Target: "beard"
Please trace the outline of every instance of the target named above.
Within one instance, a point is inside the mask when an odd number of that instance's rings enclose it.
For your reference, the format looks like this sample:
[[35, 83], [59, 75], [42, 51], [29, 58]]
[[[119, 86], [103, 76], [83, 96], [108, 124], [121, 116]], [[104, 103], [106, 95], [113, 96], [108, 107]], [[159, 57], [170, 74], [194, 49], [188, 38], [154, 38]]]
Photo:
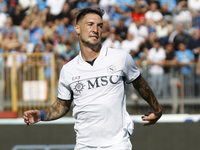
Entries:
[[88, 41], [87, 41], [80, 37], [81, 40], [84, 46], [85, 45], [87, 47], [88, 47], [93, 50], [95, 50], [95, 48], [101, 43], [99, 42], [98, 42], [94, 44]]

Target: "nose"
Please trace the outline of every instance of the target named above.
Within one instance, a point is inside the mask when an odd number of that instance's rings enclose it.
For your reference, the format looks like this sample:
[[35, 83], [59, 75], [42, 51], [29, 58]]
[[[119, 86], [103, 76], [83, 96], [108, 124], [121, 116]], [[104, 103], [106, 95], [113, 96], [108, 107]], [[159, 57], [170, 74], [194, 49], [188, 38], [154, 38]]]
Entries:
[[98, 32], [98, 26], [97, 25], [93, 25], [92, 31], [96, 33]]

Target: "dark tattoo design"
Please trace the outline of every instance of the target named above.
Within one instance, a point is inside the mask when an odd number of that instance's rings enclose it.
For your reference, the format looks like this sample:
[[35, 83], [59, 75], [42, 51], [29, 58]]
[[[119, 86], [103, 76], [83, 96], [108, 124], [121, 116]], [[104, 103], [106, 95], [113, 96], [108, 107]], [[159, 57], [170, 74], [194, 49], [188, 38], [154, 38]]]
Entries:
[[68, 101], [57, 99], [50, 107], [44, 110], [43, 110], [45, 114], [44, 121], [48, 121], [53, 120], [60, 118], [69, 112], [71, 103], [71, 101]]
[[152, 90], [148, 84], [141, 75], [134, 81], [132, 82], [134, 83], [132, 83], [134, 87], [138, 92], [143, 99], [148, 102], [151, 107], [153, 108], [155, 115], [160, 113], [161, 112], [161, 108]]

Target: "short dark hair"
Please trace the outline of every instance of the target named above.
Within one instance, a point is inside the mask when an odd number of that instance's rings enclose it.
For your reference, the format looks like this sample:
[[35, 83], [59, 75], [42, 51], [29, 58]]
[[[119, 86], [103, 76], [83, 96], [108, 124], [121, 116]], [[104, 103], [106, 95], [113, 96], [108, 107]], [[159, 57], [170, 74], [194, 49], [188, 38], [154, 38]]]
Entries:
[[98, 15], [102, 18], [105, 12], [104, 10], [98, 7], [96, 8], [91, 7], [87, 7], [82, 9], [81, 10], [80, 8], [79, 13], [76, 18], [76, 24], [77, 24], [79, 20], [83, 18], [86, 14], [93, 13], [94, 13]]

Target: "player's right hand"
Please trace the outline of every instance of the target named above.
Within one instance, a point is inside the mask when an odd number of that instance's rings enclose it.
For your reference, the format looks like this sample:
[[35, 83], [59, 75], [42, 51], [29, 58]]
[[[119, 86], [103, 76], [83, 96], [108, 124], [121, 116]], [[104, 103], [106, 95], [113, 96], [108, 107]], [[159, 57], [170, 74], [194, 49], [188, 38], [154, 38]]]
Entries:
[[27, 110], [29, 111], [25, 111], [24, 114], [23, 118], [25, 123], [28, 125], [29, 125], [39, 122], [41, 119], [41, 112], [38, 110]]

